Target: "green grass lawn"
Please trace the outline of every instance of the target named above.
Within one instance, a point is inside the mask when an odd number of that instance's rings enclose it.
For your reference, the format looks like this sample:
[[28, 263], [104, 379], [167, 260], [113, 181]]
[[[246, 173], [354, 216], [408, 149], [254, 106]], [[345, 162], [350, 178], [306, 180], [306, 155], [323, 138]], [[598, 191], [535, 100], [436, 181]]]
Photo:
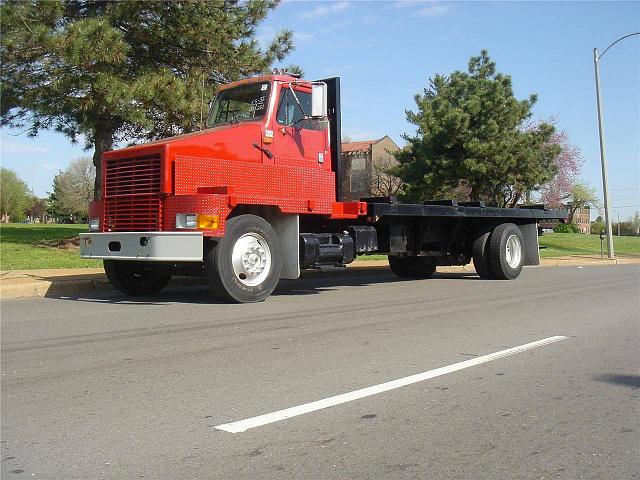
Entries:
[[[540, 246], [545, 246], [546, 248], [540, 250], [541, 257], [545, 258], [562, 256], [577, 255], [600, 255], [600, 239], [598, 235], [570, 233], [547, 233], [539, 238]], [[614, 236], [614, 251], [616, 255], [636, 256], [640, 256], [640, 237], [621, 236], [621, 237]], [[606, 238], [603, 243], [605, 257], [607, 252]]]
[[40, 269], [59, 268], [78, 268], [99, 267], [103, 264], [98, 260], [87, 260], [79, 258], [78, 247], [64, 240], [77, 238], [78, 234], [89, 231], [87, 225], [28, 224], [0, 224], [0, 270]]

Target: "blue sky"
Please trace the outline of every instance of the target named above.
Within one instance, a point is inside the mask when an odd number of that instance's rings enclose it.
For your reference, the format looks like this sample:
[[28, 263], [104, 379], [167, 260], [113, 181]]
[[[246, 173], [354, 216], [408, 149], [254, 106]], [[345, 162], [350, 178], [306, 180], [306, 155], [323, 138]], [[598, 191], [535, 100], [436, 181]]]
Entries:
[[[283, 63], [300, 64], [310, 79], [339, 75], [342, 80], [343, 132], [354, 140], [376, 138], [388, 133], [397, 143], [402, 144], [402, 133], [412, 133], [412, 126], [406, 122], [404, 110], [414, 108], [413, 96], [425, 87], [430, 76], [466, 68], [469, 57], [486, 48], [500, 71], [512, 75], [516, 95], [522, 99], [535, 92], [539, 99], [533, 117], [541, 119], [555, 118], [559, 127], [566, 130], [572, 142], [582, 150], [585, 161], [581, 176], [601, 194], [602, 189], [598, 145], [593, 66], [593, 47], [603, 49], [620, 36], [640, 30], [640, 3], [634, 2], [316, 2], [286, 1], [278, 7], [258, 29], [258, 39], [265, 44], [279, 30], [286, 28], [294, 31], [296, 49]], [[601, 72], [607, 152], [612, 206], [620, 208], [621, 219], [640, 209], [640, 35], [622, 41], [608, 52], [601, 62]], [[86, 154], [79, 145], [73, 146], [62, 136], [47, 132], [34, 140], [4, 129], [1, 136], [2, 165], [14, 169], [40, 196], [49, 191], [53, 174], [67, 166], [72, 158]]]

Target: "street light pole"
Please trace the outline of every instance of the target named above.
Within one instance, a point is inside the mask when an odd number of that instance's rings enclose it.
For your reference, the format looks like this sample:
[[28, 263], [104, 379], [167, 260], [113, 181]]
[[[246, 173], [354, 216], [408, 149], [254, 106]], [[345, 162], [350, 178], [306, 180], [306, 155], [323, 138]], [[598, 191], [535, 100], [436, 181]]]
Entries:
[[610, 208], [608, 192], [608, 181], [604, 134], [603, 119], [600, 88], [599, 61], [598, 49], [594, 47], [594, 62], [595, 74], [596, 92], [599, 138], [602, 175], [604, 199], [605, 220], [606, 224], [607, 243], [608, 259], [614, 259], [614, 251], [612, 233], [612, 227], [610, 215]]
[[614, 251], [610, 211], [610, 207], [608, 191], [608, 186], [607, 165], [606, 160], [603, 119], [601, 100], [599, 64], [600, 60], [606, 53], [609, 49], [622, 40], [634, 35], [640, 35], [640, 32], [635, 32], [621, 37], [608, 46], [600, 56], [598, 53], [598, 49], [594, 47], [594, 62], [597, 106], [598, 121], [600, 148], [604, 201], [605, 217], [607, 232], [608, 259], [614, 259]]

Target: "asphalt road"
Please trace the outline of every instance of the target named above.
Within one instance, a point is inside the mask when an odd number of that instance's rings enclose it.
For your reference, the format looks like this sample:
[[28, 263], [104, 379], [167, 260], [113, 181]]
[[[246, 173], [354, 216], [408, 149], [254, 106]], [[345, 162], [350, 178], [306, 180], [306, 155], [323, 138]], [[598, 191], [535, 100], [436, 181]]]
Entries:
[[[235, 479], [249, 478], [338, 479], [460, 479], [640, 478], [640, 266], [528, 269], [514, 282], [482, 281], [471, 275], [440, 275], [425, 281], [398, 281], [388, 273], [306, 279], [286, 283], [263, 304], [231, 305], [215, 302], [202, 287], [177, 290], [133, 301], [113, 292], [84, 297], [8, 300], [1, 304], [2, 363], [1, 404], [2, 478]], [[215, 427], [369, 387], [555, 336], [565, 339], [432, 378], [233, 434]]]

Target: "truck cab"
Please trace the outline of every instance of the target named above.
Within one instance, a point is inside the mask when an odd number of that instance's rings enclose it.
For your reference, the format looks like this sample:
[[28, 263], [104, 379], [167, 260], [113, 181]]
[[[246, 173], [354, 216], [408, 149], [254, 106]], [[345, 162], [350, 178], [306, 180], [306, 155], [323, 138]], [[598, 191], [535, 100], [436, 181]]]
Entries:
[[[340, 202], [340, 135], [339, 78], [316, 81], [306, 81], [290, 75], [269, 75], [244, 80], [221, 87], [210, 107], [205, 130], [107, 152], [102, 157], [102, 190], [100, 199], [90, 205], [90, 230], [94, 232], [82, 236], [81, 257], [104, 259], [107, 273], [115, 286], [129, 293], [137, 293], [138, 287], [127, 288], [117, 277], [129, 278], [125, 271], [148, 272], [168, 271], [162, 278], [187, 266], [193, 270], [194, 263], [206, 264], [208, 256], [226, 236], [228, 224], [241, 215], [252, 215], [268, 222], [277, 238], [281, 255], [277, 278], [296, 278], [300, 275], [299, 228], [301, 215], [338, 220], [355, 219], [366, 214], [366, 204], [362, 202]], [[140, 290], [145, 294], [157, 290], [157, 285]], [[237, 275], [248, 278], [253, 276], [246, 270]], [[336, 260], [352, 261], [352, 256]], [[302, 264], [316, 263], [307, 258]]]

